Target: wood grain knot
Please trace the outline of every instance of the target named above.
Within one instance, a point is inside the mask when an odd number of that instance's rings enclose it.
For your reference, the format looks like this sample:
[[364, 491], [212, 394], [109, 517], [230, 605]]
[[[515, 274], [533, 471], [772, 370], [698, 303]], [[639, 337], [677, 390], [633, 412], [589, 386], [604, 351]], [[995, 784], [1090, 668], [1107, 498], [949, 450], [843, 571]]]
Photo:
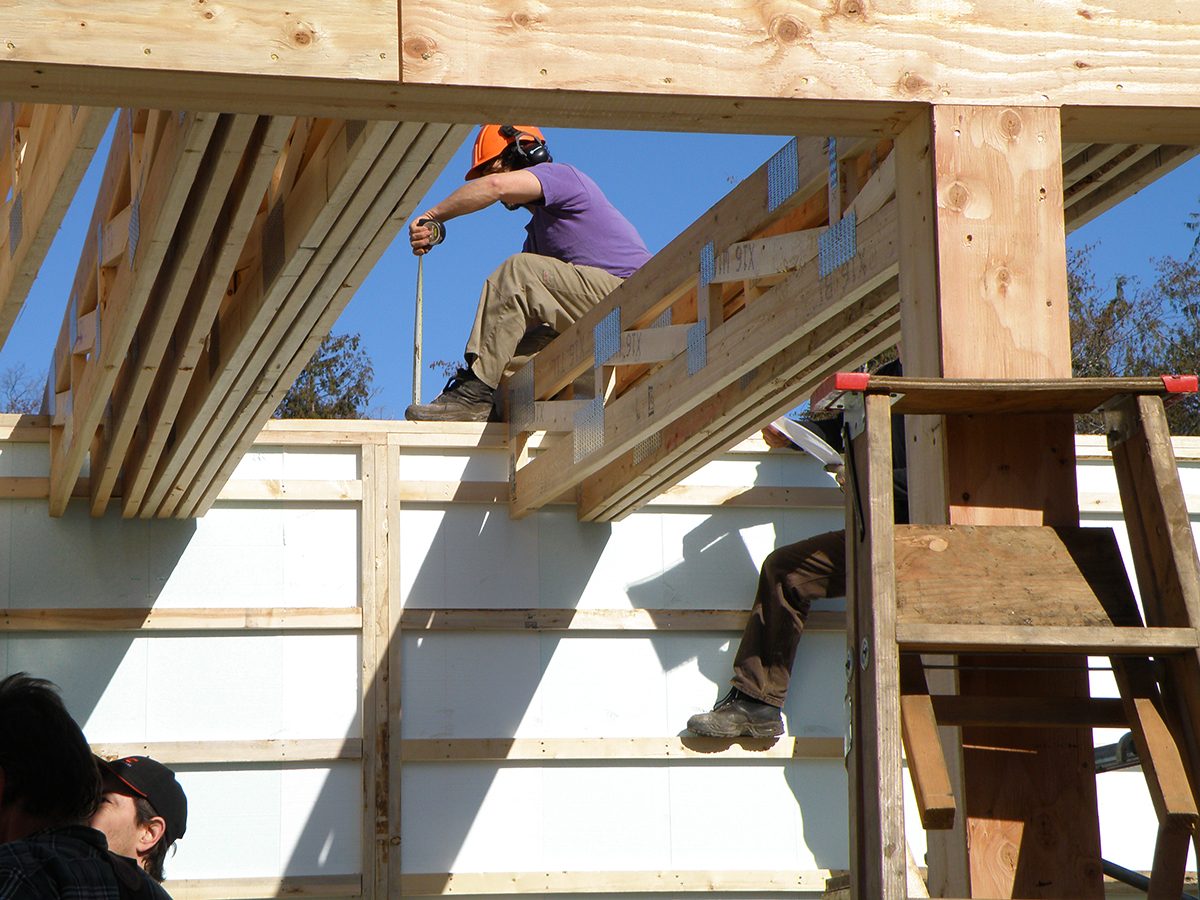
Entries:
[[540, 24], [540, 20], [538, 16], [532, 13], [525, 11], [518, 11], [510, 15], [509, 20], [513, 27], [517, 29], [527, 30], [535, 28]]
[[776, 42], [782, 44], [790, 44], [800, 42], [808, 42], [811, 37], [810, 29], [793, 16], [788, 15], [774, 16], [768, 24], [768, 34]]
[[911, 96], [923, 96], [928, 94], [932, 89], [931, 83], [918, 74], [913, 72], [904, 72], [898, 82], [898, 88], [901, 93]]
[[294, 46], [301, 47], [306, 47], [314, 43], [316, 39], [316, 32], [310, 24], [302, 22], [298, 22], [291, 30], [291, 42]]
[[834, 9], [834, 15], [845, 18], [851, 18], [858, 19], [862, 21], [866, 21], [868, 10], [866, 0], [835, 0]]
[[1015, 111], [1010, 109], [1003, 112], [1000, 118], [1000, 130], [1010, 141], [1019, 136], [1023, 129], [1023, 124], [1020, 115]]
[[430, 59], [436, 51], [436, 43], [430, 39], [422, 36], [413, 36], [403, 41], [403, 53], [406, 58], [426, 60]]
[[971, 193], [968, 187], [959, 180], [950, 185], [946, 192], [945, 199], [946, 208], [955, 212], [961, 212], [965, 210], [971, 198]]
[[948, 549], [949, 545], [945, 539], [941, 538], [934, 538], [929, 541], [927, 546], [930, 551], [940, 553]]

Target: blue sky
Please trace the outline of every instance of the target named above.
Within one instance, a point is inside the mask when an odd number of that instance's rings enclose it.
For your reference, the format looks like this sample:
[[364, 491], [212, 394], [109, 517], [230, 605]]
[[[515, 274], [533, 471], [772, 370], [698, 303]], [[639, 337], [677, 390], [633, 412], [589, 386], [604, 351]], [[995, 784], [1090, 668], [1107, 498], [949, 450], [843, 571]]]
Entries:
[[[574, 163], [591, 175], [640, 231], [652, 252], [658, 250], [784, 144], [785, 137], [608, 132], [548, 128], [547, 139], [556, 160]], [[521, 247], [527, 214], [495, 207], [450, 223], [447, 241], [427, 257], [424, 269], [424, 360], [459, 360], [483, 279], [498, 263]], [[1200, 160], [1194, 160], [1071, 236], [1071, 245], [1096, 244], [1093, 260], [1102, 288], [1120, 273], [1151, 279], [1153, 257], [1186, 254], [1195, 236], [1184, 226], [1189, 214], [1200, 207]], [[411, 399], [413, 320], [417, 265], [402, 234], [376, 267], [338, 322], [335, 332], [359, 332], [375, 367], [377, 394], [372, 404], [375, 415], [398, 419]], [[61, 320], [104, 159], [99, 153], [80, 190], [7, 343], [0, 352], [0, 370], [19, 364], [42, 378]], [[439, 178], [417, 211], [431, 205], [459, 185], [469, 165], [469, 139]], [[427, 401], [442, 387], [444, 376], [425, 368], [422, 380], [422, 395]]]

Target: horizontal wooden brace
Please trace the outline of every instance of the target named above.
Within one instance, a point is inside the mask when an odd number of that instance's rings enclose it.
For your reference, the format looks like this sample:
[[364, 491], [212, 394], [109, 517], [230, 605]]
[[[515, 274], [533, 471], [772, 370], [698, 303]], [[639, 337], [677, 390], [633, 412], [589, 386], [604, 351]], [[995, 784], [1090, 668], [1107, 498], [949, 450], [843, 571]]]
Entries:
[[217, 879], [168, 879], [163, 886], [174, 900], [258, 900], [265, 897], [310, 897], [325, 900], [358, 900], [363, 897], [360, 874], [327, 876], [323, 875]]
[[905, 651], [972, 653], [993, 651], [1011, 653], [1055, 653], [1068, 652], [1100, 656], [1115, 655], [1151, 655], [1176, 652], [1195, 651], [1200, 645], [1200, 633], [1194, 628], [1073, 626], [1038, 625], [1034, 626], [974, 625], [964, 626], [900, 622], [896, 626], [896, 639]]
[[528, 423], [531, 430], [553, 432], [571, 432], [575, 426], [575, 415], [588, 405], [589, 401], [581, 400], [560, 400], [558, 401], [534, 401], [532, 413]]
[[360, 502], [363, 496], [362, 482], [358, 480], [278, 479], [239, 479], [226, 482], [217, 499], [221, 501], [281, 501], [304, 502]]
[[218, 763], [245, 764], [315, 762], [328, 762], [362, 759], [362, 740], [358, 738], [337, 738], [333, 739], [295, 739], [227, 740], [137, 743], [131, 742], [92, 744], [92, 752], [108, 760], [130, 755], [146, 755], [166, 764], [179, 765], [194, 765]]
[[[653, 506], [710, 507], [717, 506], [763, 508], [789, 508], [798, 507], [832, 509], [844, 507], [844, 497], [839, 488], [797, 487], [694, 485], [673, 486], [649, 502]], [[404, 503], [507, 503], [509, 499], [509, 484], [504, 482], [464, 481], [403, 481], [393, 486], [392, 496]], [[570, 497], [563, 497], [555, 502], [574, 503]]]
[[268, 630], [273, 631], [342, 631], [359, 630], [362, 626], [362, 613], [359, 607], [230, 608], [205, 607], [144, 609], [130, 608], [60, 608], [0, 609], [0, 632], [89, 632], [150, 631], [155, 632]]
[[[636, 609], [528, 609], [406, 608], [401, 615], [401, 631], [576, 631], [676, 632], [742, 631], [749, 616], [748, 610]], [[809, 614], [805, 628], [806, 632], [839, 632], [845, 630], [846, 616], [842, 612], [814, 611]]]
[[932, 695], [933, 706], [939, 725], [967, 727], [1039, 727], [1060, 726], [1064, 727], [1123, 728], [1129, 725], [1120, 698], [997, 697], [991, 696]]
[[605, 362], [605, 366], [628, 365], [637, 365], [668, 360], [686, 350], [688, 335], [692, 325], [671, 325], [622, 332], [619, 350]]
[[709, 893], [822, 892], [833, 871], [821, 869], [804, 871], [716, 871], [712, 870], [642, 871], [596, 871], [449, 873], [404, 873], [400, 875], [400, 896], [496, 895], [622, 893], [663, 893], [668, 894]]
[[568, 761], [633, 760], [658, 761], [672, 760], [753, 761], [771, 761], [801, 759], [824, 759], [843, 760], [845, 753], [843, 737], [717, 738], [686, 736], [665, 738], [494, 738], [404, 739], [400, 742], [402, 762], [523, 761]]

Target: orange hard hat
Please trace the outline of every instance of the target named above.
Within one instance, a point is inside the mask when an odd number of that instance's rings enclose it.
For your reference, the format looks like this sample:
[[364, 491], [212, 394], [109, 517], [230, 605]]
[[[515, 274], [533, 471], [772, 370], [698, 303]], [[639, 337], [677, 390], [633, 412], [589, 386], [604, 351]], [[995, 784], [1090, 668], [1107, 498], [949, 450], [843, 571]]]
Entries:
[[481, 176], [485, 167], [504, 152], [514, 141], [527, 135], [544, 145], [545, 139], [541, 130], [537, 126], [488, 124], [481, 126], [474, 143], [471, 168], [465, 175], [467, 181]]

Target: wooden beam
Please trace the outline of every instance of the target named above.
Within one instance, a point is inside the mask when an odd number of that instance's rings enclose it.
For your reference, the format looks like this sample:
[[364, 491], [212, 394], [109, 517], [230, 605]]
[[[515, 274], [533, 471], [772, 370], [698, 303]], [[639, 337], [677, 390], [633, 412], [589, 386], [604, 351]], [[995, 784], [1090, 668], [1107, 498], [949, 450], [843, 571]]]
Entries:
[[92, 516], [103, 515], [125, 461], [127, 451], [206, 248], [257, 122], [254, 116], [223, 116], [219, 118], [195, 176], [196, 182], [181, 213], [176, 232], [171, 240], [171, 251], [147, 304], [144, 317], [137, 327], [133, 355], [123, 366], [113, 390], [111, 419], [93, 445], [90, 466]]
[[469, 132], [467, 128], [428, 123], [412, 141], [379, 192], [376, 202], [361, 219], [355, 239], [343, 243], [337, 257], [317, 285], [301, 313], [288, 323], [287, 331], [273, 353], [221, 445], [225, 455], [214, 471], [211, 463], [219, 459], [216, 453], [183, 498], [187, 515], [203, 515], [244, 454], [254, 442], [263, 423], [268, 420], [373, 267], [405, 225], [416, 206]]
[[260, 878], [204, 879], [169, 879], [163, 884], [174, 900], [254, 900], [265, 897], [310, 897], [325, 900], [358, 900], [363, 897], [360, 876], [356, 874], [327, 876], [321, 875], [264, 877]]
[[750, 237], [762, 227], [781, 218], [824, 189], [829, 165], [822, 140], [807, 139], [796, 142], [794, 159], [784, 152], [776, 158], [781, 171], [779, 178], [798, 187], [774, 209], [770, 209], [771, 197], [769, 189], [771, 161], [763, 164], [618, 287], [604, 302], [586, 313], [533, 359], [535, 399], [544, 399], [554, 395], [592, 367], [594, 360], [594, 328], [614, 308], [619, 307], [622, 330], [647, 326], [697, 283], [702, 249], [711, 242], [715, 251], [722, 251], [732, 244]]
[[238, 11], [205, 18], [189, 7], [167, 8], [137, 0], [102, 15], [80, 0], [64, 4], [40, 0], [0, 17], [0, 29], [9, 37], [0, 67], [0, 94], [68, 103], [55, 95], [73, 92], [80, 102], [116, 105], [123, 101], [168, 108], [202, 108], [224, 102], [227, 111], [433, 118], [438, 107], [454, 121], [480, 120], [482, 107], [532, 115], [516, 115], [519, 120], [546, 110], [564, 123], [607, 127], [621, 120], [634, 127], [752, 128], [774, 134], [785, 121], [808, 122], [821, 133], [862, 133], [894, 126], [909, 105], [933, 102], [1044, 106], [1079, 104], [1110, 112], [1108, 123], [1085, 107], [1082, 116], [1096, 127], [1112, 125], [1112, 107], [1184, 109], [1197, 106], [1196, 23], [1186, 8], [1147, 5], [1085, 10], [1085, 16], [1029, 0], [976, 9], [968, 17], [933, 0], [801, 7], [769, 15], [748, 3], [731, 7], [716, 16], [708, 5], [692, 0], [670, 14], [637, 16], [637, 28], [611, 27], [634, 19], [629, 7], [611, 3], [480, 20], [464, 0], [446, 0], [402, 9], [393, 4], [307, 1], [289, 7], [289, 17], [260, 0]]
[[799, 759], [844, 759], [844, 740], [840, 737], [804, 737], [723, 739], [686, 736], [667, 738], [493, 738], [405, 739], [400, 742], [401, 758], [406, 762], [527, 761], [537, 760], [550, 761], [651, 760], [773, 761]]
[[[223, 303], [206, 362], [199, 362], [175, 420], [175, 442], [162, 454], [139, 511], [144, 518], [156, 513], [178, 481], [188, 482], [224, 427], [219, 414], [244, 366], [292, 289], [358, 185], [396, 128], [389, 123], [377, 123], [362, 127], [346, 122], [336, 124], [337, 142], [322, 145], [323, 152], [309, 162], [290, 191], [285, 191], [262, 216], [245, 254], [252, 264], [238, 274], [234, 289]], [[303, 148], [293, 146], [289, 153], [303, 152]]]
[[888, 282], [897, 272], [894, 207], [888, 205], [858, 226], [858, 254], [847, 264], [822, 277], [816, 260], [809, 262], [708, 335], [707, 364], [691, 375], [689, 355], [678, 357], [604, 407], [602, 446], [575, 462], [573, 442], [560, 441], [516, 471], [514, 500], [510, 507], [511, 514], [520, 518], [584, 481], [632, 448], [793, 343], [797, 335], [813, 329]]
[[151, 478], [171, 436], [178, 415], [212, 330], [213, 323], [234, 277], [234, 273], [288, 136], [296, 124], [290, 117], [261, 117], [251, 139], [246, 161], [232, 189], [217, 229], [209, 243], [203, 264], [188, 296], [173, 337], [172, 346], [147, 401], [147, 426], [144, 433], [136, 434], [128, 454], [122, 488], [122, 510], [126, 518], [135, 515], [141, 505]]
[[659, 871], [596, 871], [450, 873], [406, 873], [400, 877], [399, 896], [574, 894], [646, 894], [735, 893], [744, 894], [788, 892], [821, 892], [832, 872], [824, 869], [801, 871], [725, 871], [701, 870]]
[[662, 430], [649, 444], [626, 452], [580, 486], [576, 503], [580, 520], [610, 521], [620, 519], [647, 503], [657, 503], [677, 489], [670, 486], [702, 467], [709, 458], [741, 440], [747, 429], [760, 426], [795, 407], [829, 372], [853, 366], [895, 343], [899, 330], [896, 283], [894, 279], [809, 333]]
[[0, 632], [67, 632], [168, 631], [172, 632], [265, 630], [276, 631], [316, 630], [321, 631], [358, 630], [362, 624], [362, 611], [357, 608], [323, 607], [281, 608], [205, 608], [58, 608], [0, 609]]
[[[749, 613], [744, 610], [692, 610], [655, 608], [635, 609], [524, 609], [406, 608], [399, 619], [405, 630], [422, 631], [607, 631], [674, 632], [742, 631]], [[806, 631], [823, 632], [838, 632], [844, 629], [845, 618], [841, 613], [813, 611], [806, 624]]]
[[[3, 346], [98, 145], [112, 116], [112, 108], [64, 106], [39, 106], [37, 112], [49, 121], [37, 133], [36, 140], [18, 140], [16, 134], [0, 135], [11, 142], [9, 150], [15, 157], [10, 163], [17, 176], [11, 187], [11, 200], [4, 204], [5, 238], [0, 250], [0, 347]], [[8, 118], [15, 123], [17, 118], [15, 114]]]
[[350, 738], [329, 739], [299, 739], [229, 740], [99, 744], [91, 744], [93, 753], [108, 759], [134, 754], [150, 756], [163, 763], [185, 765], [205, 765], [215, 763], [244, 764], [248, 763], [311, 762], [327, 762], [362, 759], [362, 740]]
[[[897, 192], [901, 210], [903, 347], [906, 374], [920, 377], [1070, 377], [1060, 131], [1057, 110], [936, 106], [928, 118], [917, 121], [897, 140]], [[935, 878], [947, 894], [1009, 897], [1038, 893], [1085, 898], [1103, 895], [1099, 866], [1079, 866], [1076, 861], [1100, 858], [1090, 732], [1034, 729], [963, 729], [969, 881], [955, 878], [953, 859], [962, 848], [932, 849]], [[958, 417], [941, 423], [910, 419], [908, 465], [913, 521], [989, 524], [1077, 524], [1071, 417], [1052, 417]], [[1024, 696], [1041, 691], [1058, 696], [1088, 696], [1083, 660], [1068, 659], [1057, 676], [959, 672], [962, 692]], [[1048, 828], [1065, 839], [1051, 843], [1036, 839], [1037, 828]]]
[[161, 124], [160, 139], [130, 157], [136, 162], [140, 155], [143, 165], [136, 170], [138, 180], [131, 185], [131, 201], [137, 207], [137, 242], [124, 253], [108, 287], [101, 285], [97, 304], [104, 334], [101, 349], [89, 357], [73, 386], [71, 427], [51, 443], [51, 515], [60, 516], [65, 512], [71, 489], [99, 427], [116, 378], [157, 277], [180, 214], [217, 119], [213, 114], [157, 115]]

